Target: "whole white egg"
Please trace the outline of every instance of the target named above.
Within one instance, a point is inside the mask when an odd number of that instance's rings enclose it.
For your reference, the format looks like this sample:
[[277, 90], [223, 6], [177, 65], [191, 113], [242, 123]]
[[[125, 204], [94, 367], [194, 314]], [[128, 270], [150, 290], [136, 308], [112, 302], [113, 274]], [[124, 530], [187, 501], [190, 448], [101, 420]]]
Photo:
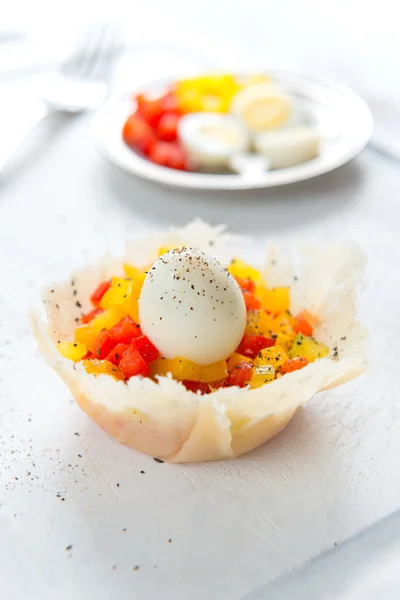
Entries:
[[170, 251], [160, 257], [150, 270], [143, 285], [139, 301], [139, 314], [141, 329], [158, 349], [165, 358], [183, 358], [203, 366], [227, 358], [235, 351], [243, 336], [246, 324], [246, 310], [242, 292], [234, 278], [217, 260], [197, 250], [189, 248], [183, 248]]

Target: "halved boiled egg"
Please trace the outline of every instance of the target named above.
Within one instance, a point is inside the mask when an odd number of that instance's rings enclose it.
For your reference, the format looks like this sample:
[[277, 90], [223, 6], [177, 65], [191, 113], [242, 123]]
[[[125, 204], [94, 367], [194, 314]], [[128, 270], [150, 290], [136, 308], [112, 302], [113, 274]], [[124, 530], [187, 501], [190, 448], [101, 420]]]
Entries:
[[285, 128], [281, 130], [262, 133], [255, 136], [253, 142], [255, 150], [267, 160], [270, 169], [276, 169], [290, 167], [310, 160], [318, 156], [321, 138], [317, 130], [305, 125], [300, 125], [290, 128]]
[[154, 264], [144, 282], [139, 301], [139, 317], [142, 330], [166, 359], [180, 357], [201, 365], [205, 365], [228, 358], [238, 346], [243, 336], [246, 324], [246, 310], [242, 292], [232, 275], [215, 259], [197, 250], [189, 248], [181, 248], [164, 253]]
[[290, 121], [293, 113], [293, 102], [289, 95], [279, 89], [268, 83], [261, 83], [244, 88], [239, 91], [234, 97], [231, 104], [231, 113], [240, 118], [249, 130], [253, 133], [257, 133], [274, 129], [284, 126]]
[[243, 123], [233, 115], [203, 112], [184, 115], [179, 122], [178, 133], [180, 139], [191, 159], [199, 167], [226, 167], [230, 157], [237, 153], [246, 151], [249, 146], [249, 135]]

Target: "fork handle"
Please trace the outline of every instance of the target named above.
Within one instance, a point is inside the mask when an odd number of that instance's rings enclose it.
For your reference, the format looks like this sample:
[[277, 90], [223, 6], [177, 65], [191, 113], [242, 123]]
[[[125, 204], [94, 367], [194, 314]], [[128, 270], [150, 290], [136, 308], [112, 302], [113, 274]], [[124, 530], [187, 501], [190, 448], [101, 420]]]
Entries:
[[44, 101], [38, 100], [33, 102], [26, 102], [23, 109], [15, 111], [16, 117], [10, 116], [2, 126], [0, 150], [0, 175], [3, 172], [12, 158], [38, 123], [51, 112], [49, 107]]

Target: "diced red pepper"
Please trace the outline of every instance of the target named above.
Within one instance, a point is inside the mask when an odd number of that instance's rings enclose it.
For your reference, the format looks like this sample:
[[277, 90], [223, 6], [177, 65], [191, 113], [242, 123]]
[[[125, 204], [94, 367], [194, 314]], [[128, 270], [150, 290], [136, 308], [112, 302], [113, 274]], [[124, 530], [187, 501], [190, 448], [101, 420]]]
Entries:
[[179, 170], [189, 170], [189, 165], [187, 155], [184, 149], [175, 142], [156, 141], [151, 148], [148, 156], [150, 160], [159, 165]]
[[304, 357], [297, 357], [286, 360], [282, 365], [279, 370], [282, 375], [301, 369], [308, 365], [309, 361]]
[[137, 115], [141, 117], [146, 124], [153, 128], [157, 127], [159, 121], [164, 111], [161, 102], [161, 98], [150, 98], [143, 94], [139, 94], [136, 96], [137, 108]]
[[90, 297], [90, 299], [92, 303], [95, 307], [99, 307], [99, 304], [102, 298], [105, 293], [111, 286], [111, 282], [109, 281], [105, 281], [99, 284], [99, 285]]
[[180, 119], [180, 115], [175, 112], [165, 112], [161, 117], [157, 127], [157, 134], [159, 139], [166, 142], [173, 142], [177, 140], [178, 134], [178, 124]]
[[93, 348], [93, 352], [96, 358], [100, 360], [104, 360], [111, 351], [115, 345], [115, 341], [113, 337], [108, 330], [102, 330], [99, 334], [97, 338]]
[[85, 314], [81, 317], [81, 322], [82, 324], [86, 324], [90, 322], [95, 317], [99, 314], [100, 314], [104, 311], [100, 308], [96, 308]]
[[130, 377], [139, 375], [145, 377], [149, 375], [150, 371], [149, 367], [135, 346], [132, 343], [124, 352], [121, 359], [119, 363], [119, 368], [123, 374], [126, 379], [129, 379]]
[[257, 335], [245, 334], [236, 352], [242, 355], [248, 356], [252, 358], [256, 357], [259, 352], [263, 349], [275, 345], [275, 339], [266, 338], [265, 336]]
[[122, 133], [122, 137], [125, 143], [133, 149], [141, 151], [143, 154], [148, 155], [152, 146], [157, 140], [156, 136], [150, 124], [138, 113], [130, 115], [124, 125]]
[[141, 331], [139, 325], [134, 322], [132, 318], [128, 314], [115, 325], [110, 329], [110, 333], [114, 339], [116, 344], [117, 343], [129, 344], [133, 338], [137, 338], [141, 335]]
[[236, 276], [235, 279], [237, 282], [242, 291], [246, 291], [252, 293], [254, 292], [255, 288], [255, 284], [253, 280], [249, 278], [246, 279]]
[[121, 343], [119, 343], [113, 348], [111, 352], [107, 355], [106, 360], [117, 366], [118, 366], [123, 354], [129, 347], [129, 345]]
[[253, 367], [251, 363], [242, 362], [244, 363], [237, 363], [230, 372], [227, 379], [227, 386], [234, 386], [245, 387], [249, 382], [251, 378], [252, 374], [252, 369]]
[[157, 127], [163, 115], [168, 112], [172, 111], [178, 113], [179, 111], [178, 101], [175, 93], [171, 89], [159, 97], [151, 98], [143, 94], [139, 94], [135, 97], [137, 104], [137, 114], [148, 124], [153, 128]]
[[168, 112], [172, 111], [179, 114], [181, 113], [177, 96], [173, 90], [169, 90], [159, 99], [164, 112]]
[[200, 392], [200, 394], [205, 394], [210, 392], [210, 386], [208, 383], [192, 381], [188, 381], [184, 380], [182, 382], [186, 389], [195, 393]]
[[149, 363], [157, 359], [160, 355], [160, 353], [156, 347], [152, 343], [147, 336], [140, 336], [133, 340], [132, 339], [132, 343], [137, 349], [146, 362]]
[[255, 296], [251, 293], [245, 290], [244, 292], [243, 290], [243, 295], [245, 302], [246, 308], [248, 311], [251, 310], [258, 310], [261, 306], [261, 301]]

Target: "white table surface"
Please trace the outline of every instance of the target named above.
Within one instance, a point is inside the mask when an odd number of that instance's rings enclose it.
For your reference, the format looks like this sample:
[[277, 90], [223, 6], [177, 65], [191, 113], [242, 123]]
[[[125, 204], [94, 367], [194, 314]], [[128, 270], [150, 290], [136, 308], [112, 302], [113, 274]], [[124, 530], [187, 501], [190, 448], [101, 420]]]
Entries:
[[[399, 165], [367, 150], [354, 162], [322, 178], [281, 189], [228, 195], [167, 190], [133, 178], [104, 163], [95, 152], [90, 136], [90, 119], [85, 117], [69, 122], [47, 123], [32, 137], [23, 154], [0, 183], [0, 279], [2, 283], [0, 334], [0, 578], [3, 600], [84, 598], [155, 599], [228, 600], [274, 598], [397, 598], [400, 587], [397, 564], [400, 496], [399, 388], [396, 379], [400, 329]], [[110, 441], [73, 403], [67, 389], [39, 356], [25, 317], [29, 306], [35, 302], [43, 284], [68, 274], [77, 264], [110, 248], [117, 251], [124, 239], [152, 228], [184, 223], [196, 216], [229, 226], [231, 230], [251, 236], [260, 244], [272, 237], [281, 240], [298, 237], [316, 240], [352, 238], [360, 242], [368, 258], [364, 289], [360, 298], [360, 312], [371, 332], [371, 373], [337, 390], [321, 394], [301, 412], [281, 435], [259, 450], [233, 461], [195, 465], [159, 464]]]

